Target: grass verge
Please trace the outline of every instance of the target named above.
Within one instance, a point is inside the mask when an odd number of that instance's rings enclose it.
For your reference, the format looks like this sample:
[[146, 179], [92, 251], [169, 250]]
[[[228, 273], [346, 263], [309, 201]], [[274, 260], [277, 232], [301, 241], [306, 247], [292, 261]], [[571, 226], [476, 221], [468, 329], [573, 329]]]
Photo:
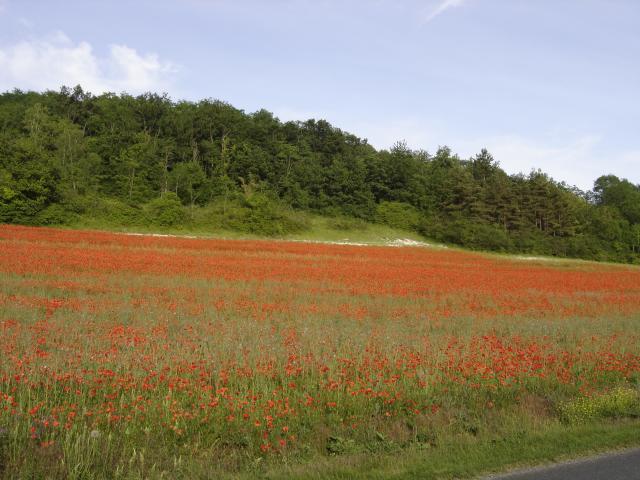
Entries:
[[463, 441], [452, 441], [434, 448], [409, 450], [400, 454], [388, 455], [369, 455], [347, 456], [340, 458], [326, 458], [300, 465], [264, 472], [263, 477], [271, 479], [422, 479], [479, 478], [483, 476], [516, 468], [549, 463], [640, 445], [640, 420], [601, 423], [592, 425], [566, 426], [554, 423], [542, 431], [513, 434], [505, 438], [486, 438]]

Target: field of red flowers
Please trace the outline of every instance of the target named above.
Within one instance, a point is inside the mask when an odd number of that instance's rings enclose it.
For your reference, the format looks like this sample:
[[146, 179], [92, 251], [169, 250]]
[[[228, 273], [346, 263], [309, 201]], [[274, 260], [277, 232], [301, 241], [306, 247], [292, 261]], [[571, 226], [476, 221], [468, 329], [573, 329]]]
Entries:
[[[132, 469], [146, 476], [152, 470], [178, 468], [186, 450], [192, 458], [212, 459], [226, 471], [240, 471], [261, 458], [273, 461], [422, 445], [437, 446], [440, 436], [474, 436], [499, 431], [507, 418], [517, 418], [525, 427], [541, 421], [561, 421], [558, 406], [580, 397], [589, 397], [621, 387], [638, 388], [640, 369], [640, 268], [625, 266], [503, 258], [442, 249], [370, 247], [267, 241], [250, 241], [141, 236], [0, 225], [0, 454], [8, 473], [45, 464], [61, 476], [83, 477], [100, 468]], [[159, 456], [151, 462], [149, 450], [175, 452]]]

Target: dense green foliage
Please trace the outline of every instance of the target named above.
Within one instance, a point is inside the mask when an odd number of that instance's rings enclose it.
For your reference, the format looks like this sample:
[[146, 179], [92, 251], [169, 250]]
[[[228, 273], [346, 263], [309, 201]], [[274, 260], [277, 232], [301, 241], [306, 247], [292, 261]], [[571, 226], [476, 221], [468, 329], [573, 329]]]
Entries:
[[555, 181], [540, 171], [508, 176], [486, 150], [465, 161], [443, 146], [434, 154], [410, 150], [401, 142], [389, 150], [377, 151], [364, 140], [344, 132], [321, 120], [282, 123], [266, 110], [248, 114], [220, 101], [174, 102], [166, 96], [147, 94], [139, 96], [105, 94], [95, 97], [78, 88], [40, 93], [15, 91], [0, 94], [0, 222], [31, 224], [70, 224], [83, 215], [98, 216], [123, 225], [188, 226], [201, 206], [210, 206], [216, 226], [255, 234], [280, 235], [305, 229], [305, 219], [297, 212], [308, 211], [336, 217], [336, 224], [352, 226], [349, 217], [421, 232], [425, 237], [473, 248], [631, 262], [640, 262], [640, 187], [613, 175], [598, 178], [591, 193]]

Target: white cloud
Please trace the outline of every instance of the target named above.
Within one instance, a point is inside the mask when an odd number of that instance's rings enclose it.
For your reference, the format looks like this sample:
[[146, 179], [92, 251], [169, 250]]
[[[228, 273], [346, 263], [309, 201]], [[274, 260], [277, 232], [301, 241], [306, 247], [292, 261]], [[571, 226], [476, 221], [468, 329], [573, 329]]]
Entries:
[[154, 90], [163, 85], [167, 78], [178, 69], [171, 62], [161, 61], [156, 54], [147, 54], [143, 56], [139, 55], [136, 50], [124, 45], [112, 45], [110, 49], [109, 70], [110, 76], [126, 90], [139, 91], [150, 90]]
[[441, 0], [438, 5], [428, 11], [423, 21], [424, 23], [428, 23], [443, 13], [451, 8], [458, 7], [462, 5], [467, 0]]
[[172, 63], [162, 60], [155, 54], [140, 54], [136, 50], [125, 45], [111, 45], [107, 55], [102, 57], [97, 55], [90, 44], [83, 41], [75, 43], [62, 32], [58, 32], [45, 38], [25, 41], [6, 46], [0, 46], [0, 90], [9, 90], [14, 88], [38, 90], [57, 89], [62, 85], [73, 86], [79, 84], [86, 90], [96, 93], [101, 93], [105, 91], [139, 93], [146, 91], [161, 91], [167, 89], [177, 68]]

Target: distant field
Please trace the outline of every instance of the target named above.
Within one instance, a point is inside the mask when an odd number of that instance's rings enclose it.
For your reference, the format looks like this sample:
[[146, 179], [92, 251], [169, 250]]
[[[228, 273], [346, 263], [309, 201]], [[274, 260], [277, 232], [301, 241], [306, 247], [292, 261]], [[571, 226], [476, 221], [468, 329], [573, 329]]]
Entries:
[[640, 443], [640, 268], [587, 262], [550, 262], [417, 247], [354, 246], [255, 240], [225, 240], [140, 236], [2, 225], [0, 229], [0, 477], [109, 478], [217, 478], [221, 476], [347, 478], [359, 475], [383, 478], [468, 476], [482, 471], [601, 448]]

